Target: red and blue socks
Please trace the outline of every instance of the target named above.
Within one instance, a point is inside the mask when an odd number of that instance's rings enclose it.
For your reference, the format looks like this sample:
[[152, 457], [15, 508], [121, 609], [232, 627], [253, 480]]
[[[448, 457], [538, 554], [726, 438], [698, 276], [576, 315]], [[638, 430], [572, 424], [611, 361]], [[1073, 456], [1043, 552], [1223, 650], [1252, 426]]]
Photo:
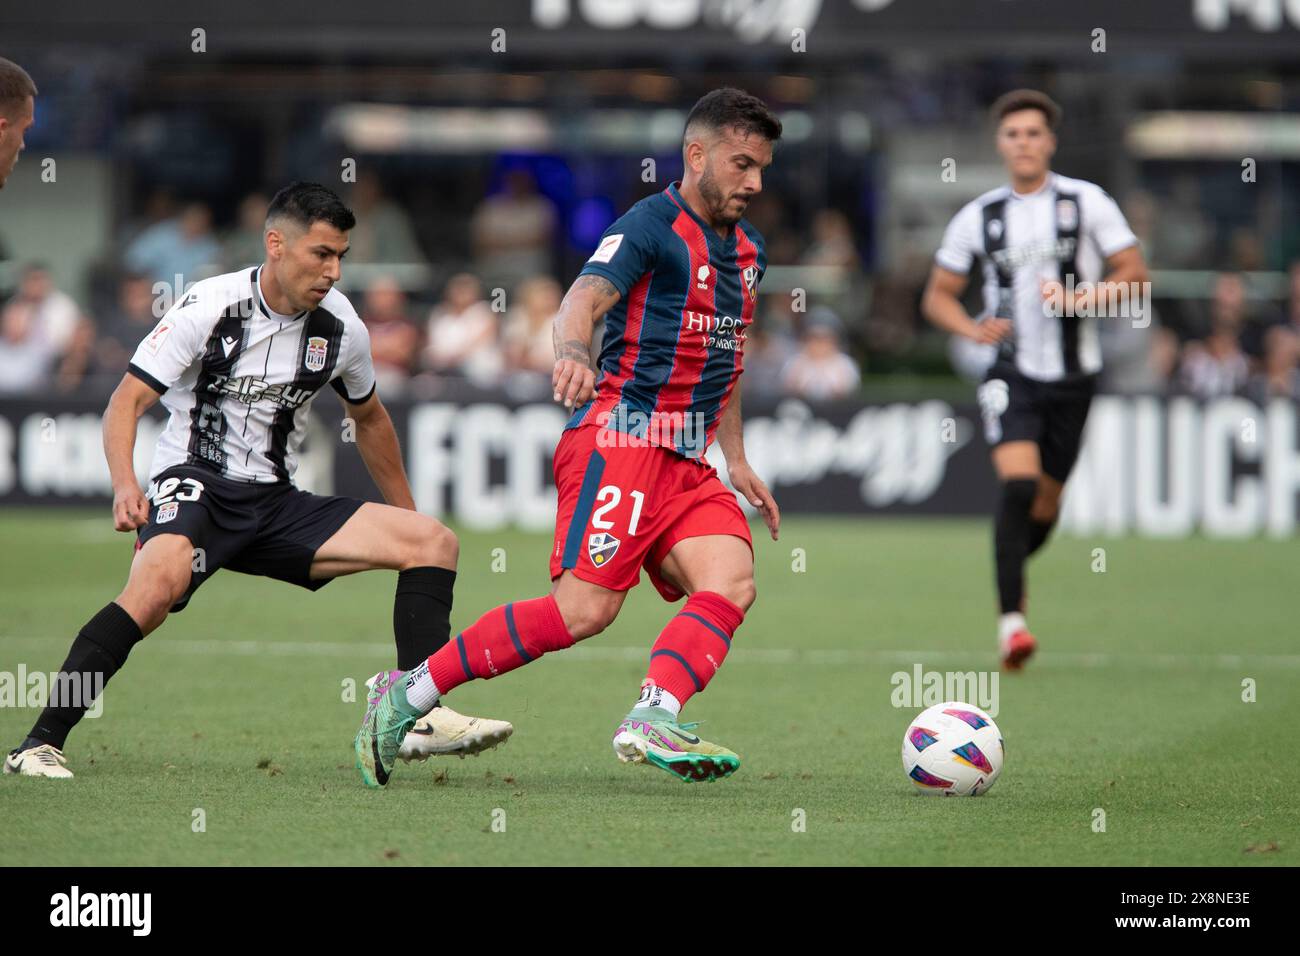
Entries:
[[428, 674], [439, 696], [447, 694], [456, 686], [476, 678], [487, 679], [509, 672], [547, 653], [572, 646], [576, 641], [566, 628], [555, 598], [548, 596], [507, 604], [487, 612], [476, 622], [428, 658]]
[[652, 650], [648, 672], [636, 707], [658, 707], [677, 714], [691, 696], [703, 690], [720, 667], [729, 649], [733, 635], [744, 619], [744, 611], [721, 595], [714, 592], [701, 591], [691, 595], [679, 613], [673, 617], [661, 633]]

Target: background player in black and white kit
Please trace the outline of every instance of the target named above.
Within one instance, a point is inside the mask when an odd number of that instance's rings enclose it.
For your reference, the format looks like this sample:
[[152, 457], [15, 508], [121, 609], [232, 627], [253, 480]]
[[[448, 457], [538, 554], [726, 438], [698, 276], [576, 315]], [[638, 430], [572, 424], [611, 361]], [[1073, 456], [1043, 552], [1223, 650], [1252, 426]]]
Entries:
[[[1056, 521], [1063, 487], [1075, 462], [1101, 362], [1098, 321], [1125, 319], [1142, 306], [1147, 270], [1136, 240], [1114, 200], [1094, 183], [1062, 176], [1050, 170], [1061, 111], [1055, 102], [1037, 90], [1016, 90], [1001, 96], [992, 108], [997, 145], [1011, 182], [976, 198], [959, 211], [947, 228], [921, 305], [928, 319], [940, 328], [997, 348], [997, 357], [977, 395], [1001, 490], [995, 523], [996, 577], [1000, 603], [999, 648], [1004, 667], [1018, 670], [1037, 647], [1024, 618], [1024, 563], [1044, 543]], [[982, 275], [984, 308], [978, 320], [968, 315], [960, 300], [976, 263]], [[1100, 315], [1114, 302], [1124, 303], [1123, 316]]]
[[[66, 686], [100, 689], [124, 663], [132, 647], [188, 602], [199, 586], [221, 567], [318, 589], [337, 576], [378, 568], [399, 571], [393, 621], [400, 669], [415, 667], [447, 641], [458, 548], [456, 535], [436, 520], [416, 512], [392, 422], [377, 395], [367, 330], [344, 295], [335, 288], [355, 218], [334, 193], [319, 184], [294, 183], [277, 193], [267, 210], [264, 264], [195, 283], [140, 344], [104, 415], [104, 445], [114, 490], [113, 514], [117, 531], [137, 531], [136, 552], [125, 589], [81, 629], [61, 669]], [[311, 400], [327, 385], [337, 392], [354, 424], [357, 448], [387, 504], [304, 492], [291, 482]], [[52, 696], [27, 738], [5, 761], [5, 772], [51, 777], [70, 777], [62, 751], [68, 734], [93, 701]], [[436, 753], [475, 753], [504, 741], [514, 729], [506, 722], [466, 717], [440, 707], [407, 735], [402, 755], [419, 760]], [[148, 492], [141, 492], [132, 464], [138, 418], [160, 398], [171, 415], [155, 449]]]

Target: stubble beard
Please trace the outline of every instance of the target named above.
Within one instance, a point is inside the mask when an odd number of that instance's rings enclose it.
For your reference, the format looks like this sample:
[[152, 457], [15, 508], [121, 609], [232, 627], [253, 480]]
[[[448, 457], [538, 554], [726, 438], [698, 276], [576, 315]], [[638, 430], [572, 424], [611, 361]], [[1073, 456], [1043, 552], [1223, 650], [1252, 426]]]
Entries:
[[710, 210], [712, 218], [716, 224], [730, 226], [735, 225], [741, 217], [732, 215], [726, 211], [728, 197], [724, 196], [707, 167], [700, 176], [699, 189], [701, 195]]

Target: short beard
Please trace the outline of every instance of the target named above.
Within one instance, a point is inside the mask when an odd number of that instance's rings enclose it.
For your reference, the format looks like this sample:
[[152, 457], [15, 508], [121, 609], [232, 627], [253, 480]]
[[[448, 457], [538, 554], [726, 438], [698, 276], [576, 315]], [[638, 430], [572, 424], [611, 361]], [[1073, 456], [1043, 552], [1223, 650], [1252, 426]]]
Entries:
[[727, 201], [714, 180], [707, 166], [701, 175], [698, 187], [701, 195], [710, 211], [715, 224], [734, 225], [740, 220], [741, 216], [731, 216], [725, 212]]

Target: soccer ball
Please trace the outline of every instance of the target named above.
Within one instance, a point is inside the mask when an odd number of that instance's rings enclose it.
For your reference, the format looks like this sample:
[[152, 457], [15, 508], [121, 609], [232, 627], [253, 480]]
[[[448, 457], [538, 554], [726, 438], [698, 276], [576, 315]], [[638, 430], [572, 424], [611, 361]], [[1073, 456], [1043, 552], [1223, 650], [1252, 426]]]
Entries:
[[1002, 734], [990, 716], [980, 709], [964, 702], [953, 701], [934, 705], [921, 712], [906, 730], [902, 746], [902, 758], [905, 773], [920, 792], [931, 794], [977, 796], [987, 791], [997, 779], [1003, 767], [1004, 753]]

